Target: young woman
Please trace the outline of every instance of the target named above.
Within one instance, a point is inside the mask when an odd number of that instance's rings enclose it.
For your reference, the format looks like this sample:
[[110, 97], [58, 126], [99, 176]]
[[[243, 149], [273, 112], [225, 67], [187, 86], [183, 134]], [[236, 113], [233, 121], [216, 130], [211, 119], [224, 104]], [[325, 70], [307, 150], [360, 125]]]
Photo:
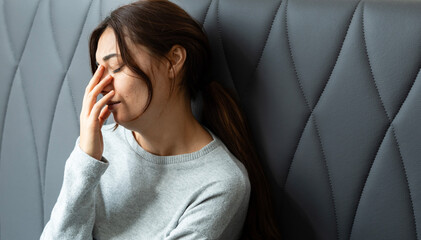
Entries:
[[[269, 191], [262, 168], [254, 151], [244, 119], [236, 102], [220, 84], [209, 79], [210, 51], [208, 41], [200, 25], [178, 6], [166, 0], [143, 0], [120, 7], [103, 20], [93, 32], [90, 39], [90, 53], [93, 76], [86, 88], [80, 118], [80, 135], [77, 139], [74, 150], [66, 161], [63, 184], [49, 221], [44, 228], [41, 239], [215, 239], [280, 239], [271, 207]], [[191, 104], [200, 94], [203, 98], [203, 115], [200, 123], [192, 113]], [[115, 126], [103, 125], [111, 113], [115, 119]], [[96, 102], [98, 94], [105, 96]]]

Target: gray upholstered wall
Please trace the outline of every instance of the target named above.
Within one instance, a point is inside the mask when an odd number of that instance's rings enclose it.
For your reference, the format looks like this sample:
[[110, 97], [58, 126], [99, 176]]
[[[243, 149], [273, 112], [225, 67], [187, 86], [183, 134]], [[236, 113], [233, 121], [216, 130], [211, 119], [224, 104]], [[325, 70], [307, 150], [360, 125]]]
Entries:
[[[290, 239], [406, 239], [421, 239], [421, 75], [421, 1], [291, 0], [175, 0], [204, 26], [211, 42], [215, 58], [214, 77], [236, 91], [247, 116], [274, 193], [276, 211], [284, 235]], [[79, 133], [79, 117], [84, 89], [90, 77], [87, 42], [90, 32], [110, 10], [131, 0], [38, 0], [0, 0], [0, 240], [37, 239], [48, 219], [61, 187], [64, 164]]]

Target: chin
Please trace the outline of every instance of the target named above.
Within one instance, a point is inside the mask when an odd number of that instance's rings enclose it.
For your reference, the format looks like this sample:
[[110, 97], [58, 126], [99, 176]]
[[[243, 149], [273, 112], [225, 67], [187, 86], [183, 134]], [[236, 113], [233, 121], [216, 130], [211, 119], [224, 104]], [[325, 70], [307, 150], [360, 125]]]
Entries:
[[138, 119], [128, 118], [130, 117], [124, 116], [119, 116], [117, 113], [115, 116], [113, 112], [113, 114], [114, 122], [128, 129], [132, 129], [132, 126], [136, 126], [137, 125], [136, 123]]
[[124, 121], [122, 121], [122, 120], [117, 114], [117, 116], [113, 113], [112, 113], [115, 124], [116, 123], [120, 125], [124, 126]]

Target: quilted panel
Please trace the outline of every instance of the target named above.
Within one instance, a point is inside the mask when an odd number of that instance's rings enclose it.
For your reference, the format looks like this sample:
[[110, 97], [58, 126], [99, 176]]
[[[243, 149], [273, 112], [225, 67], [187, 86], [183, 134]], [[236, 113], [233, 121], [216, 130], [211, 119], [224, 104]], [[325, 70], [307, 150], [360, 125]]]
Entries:
[[[229, 53], [227, 59], [233, 74], [240, 97], [247, 112], [262, 153], [279, 191], [284, 191], [301, 209], [312, 227], [318, 239], [419, 239], [421, 212], [419, 178], [415, 173], [420, 170], [420, 162], [415, 151], [418, 135], [406, 135], [397, 130], [409, 124], [396, 122], [397, 116], [410, 113], [402, 111], [412, 96], [419, 95], [415, 91], [420, 65], [420, 28], [409, 27], [420, 22], [420, 2], [396, 2], [318, 1], [314, 4], [309, 1], [293, 0], [282, 2], [272, 21], [267, 21], [264, 26], [271, 25], [261, 55], [249, 67], [254, 69], [253, 74], [247, 77], [240, 67], [242, 57], [251, 50], [246, 47], [235, 49], [232, 32], [236, 25], [242, 23], [221, 24], [226, 28], [224, 45]], [[249, 36], [244, 32], [240, 39], [248, 43]], [[417, 109], [416, 105], [406, 106], [410, 109]], [[284, 212], [291, 211], [283, 207]], [[283, 219], [286, 225], [289, 219]]]
[[[235, 91], [247, 116], [274, 193], [275, 205], [284, 237], [292, 239], [421, 239], [421, 160], [421, 149], [418, 144], [421, 140], [421, 83], [420, 79], [421, 45], [421, 1], [297, 0], [174, 0], [203, 25], [209, 37], [215, 60], [213, 77]], [[0, 7], [0, 193], [0, 239], [37, 239], [48, 219], [61, 187], [64, 164], [79, 133], [79, 117], [84, 89], [91, 76], [89, 68], [88, 41], [90, 32], [111, 10], [133, 0], [79, 0], [75, 1], [31, 0], [0, 0]]]

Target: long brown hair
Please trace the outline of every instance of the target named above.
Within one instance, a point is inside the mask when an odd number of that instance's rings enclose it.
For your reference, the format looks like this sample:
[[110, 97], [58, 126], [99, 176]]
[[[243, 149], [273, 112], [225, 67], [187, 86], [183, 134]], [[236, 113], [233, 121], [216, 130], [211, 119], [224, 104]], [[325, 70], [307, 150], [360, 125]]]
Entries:
[[[97, 68], [95, 55], [99, 38], [107, 27], [111, 27], [115, 33], [123, 64], [140, 77], [146, 84], [148, 88], [148, 99], [144, 111], [149, 107], [153, 94], [152, 85], [149, 76], [142, 71], [136, 63], [124, 39], [129, 38], [133, 43], [143, 45], [158, 59], [163, 59], [172, 47], [177, 44], [183, 46], [186, 50], [187, 55], [183, 68], [183, 75], [180, 87], [184, 89], [189, 98], [194, 100], [201, 90], [203, 97], [203, 108], [201, 122], [221, 139], [227, 147], [246, 167], [251, 185], [251, 193], [247, 216], [243, 228], [241, 239], [281, 239], [277, 224], [274, 215], [268, 183], [261, 164], [255, 150], [246, 121], [237, 101], [230, 92], [217, 82], [210, 79], [209, 74], [211, 59], [211, 52], [208, 40], [201, 26], [192, 17], [176, 4], [166, 0], [141, 0], [118, 8], [110, 13], [91, 34], [89, 45], [92, 74]], [[119, 126], [116, 122], [114, 130]]]

